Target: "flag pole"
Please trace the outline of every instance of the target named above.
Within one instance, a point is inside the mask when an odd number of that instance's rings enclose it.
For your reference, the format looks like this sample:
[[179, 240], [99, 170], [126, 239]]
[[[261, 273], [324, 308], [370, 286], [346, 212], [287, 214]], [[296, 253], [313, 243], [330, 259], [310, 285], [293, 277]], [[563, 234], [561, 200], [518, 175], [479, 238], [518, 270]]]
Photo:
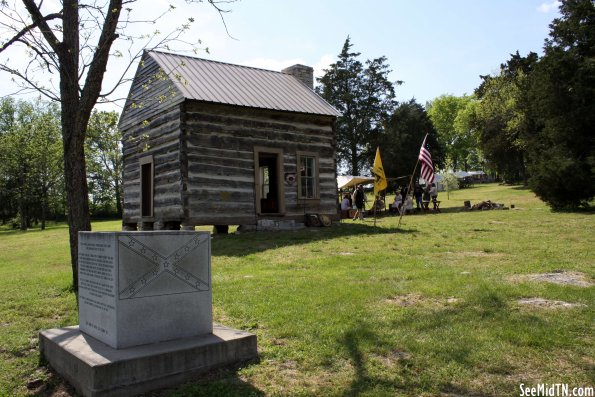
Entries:
[[[409, 195], [411, 191], [412, 181], [419, 163], [419, 156], [418, 156], [414, 169], [411, 175], [410, 182], [407, 191], [407, 196]], [[401, 210], [401, 211], [398, 223], [397, 228], [398, 229], [401, 223], [402, 218], [405, 211]], [[404, 196], [401, 208], [403, 208], [403, 206], [406, 200], [406, 196], [405, 198]], [[423, 140], [424, 144], [428, 135], [427, 133]]]
[[373, 205], [374, 227], [376, 227], [377, 198], [380, 194], [381, 191], [387, 189], [387, 183], [384, 171], [381, 160], [379, 147], [377, 147], [375, 158], [373, 165], [372, 173], [374, 176], [374, 194]]
[[[409, 185], [407, 191], [407, 195], [405, 196], [409, 196], [411, 188], [413, 178], [415, 174], [419, 161], [419, 159], [418, 159], [414, 168], [413, 172], [411, 176]], [[401, 211], [398, 223], [397, 228], [398, 229], [401, 223], [401, 220], [405, 211], [403, 210], [401, 210]], [[402, 209], [405, 204], [406, 198], [403, 198], [403, 201], [401, 207]]]

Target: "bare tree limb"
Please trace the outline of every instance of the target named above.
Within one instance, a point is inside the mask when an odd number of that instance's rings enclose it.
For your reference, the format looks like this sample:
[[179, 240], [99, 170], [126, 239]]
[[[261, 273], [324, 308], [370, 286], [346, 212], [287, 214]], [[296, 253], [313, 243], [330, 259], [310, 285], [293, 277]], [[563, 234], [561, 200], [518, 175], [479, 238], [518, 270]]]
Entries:
[[[21, 38], [31, 31], [39, 26], [38, 22], [29, 25], [25, 27], [0, 47], [0, 53], [2, 52], [11, 45], [16, 42], [22, 41]], [[46, 22], [55, 19], [61, 19], [61, 13], [53, 13], [55, 14], [50, 14], [42, 18]]]
[[103, 77], [109, 57], [109, 52], [113, 42], [119, 36], [115, 33], [117, 28], [122, 5], [122, 0], [110, 0], [108, 11], [93, 59], [90, 65], [89, 70], [81, 96], [81, 112], [85, 115], [90, 115], [100, 93]]
[[[60, 42], [55, 35], [42, 14], [39, 8], [43, 2], [42, 1], [38, 7], [33, 0], [22, 0], [27, 10], [31, 16], [35, 25], [39, 28], [44, 37], [47, 42], [52, 48], [56, 53], [61, 54], [62, 50]], [[62, 12], [60, 18], [63, 18], [63, 14]]]

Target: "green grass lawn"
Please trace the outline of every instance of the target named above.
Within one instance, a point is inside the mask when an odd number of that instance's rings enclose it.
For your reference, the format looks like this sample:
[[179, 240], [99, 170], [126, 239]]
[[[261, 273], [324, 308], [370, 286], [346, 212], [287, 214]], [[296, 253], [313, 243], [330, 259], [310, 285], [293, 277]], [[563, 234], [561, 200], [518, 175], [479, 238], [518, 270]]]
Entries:
[[[593, 213], [555, 213], [525, 188], [490, 184], [441, 195], [443, 213], [406, 216], [397, 230], [397, 217], [379, 217], [376, 228], [371, 217], [362, 222], [345, 219], [339, 226], [286, 232], [216, 236], [212, 241], [213, 304], [215, 321], [257, 334], [260, 360], [234, 370], [218, 371], [179, 388], [152, 394], [161, 396], [238, 395], [503, 396], [520, 395], [519, 384], [564, 383], [574, 386], [595, 386], [595, 288], [533, 281], [522, 275], [563, 271], [584, 276], [586, 281], [595, 284], [595, 218]], [[66, 225], [58, 225], [43, 231], [16, 232], [0, 229], [0, 395], [70, 393], [61, 380], [39, 364], [37, 334], [42, 329], [77, 324], [76, 304], [69, 288], [71, 281]], [[515, 206], [513, 210], [463, 212], [463, 201], [470, 200], [472, 204], [484, 199]], [[520, 298], [539, 298], [578, 304], [570, 308], [520, 305]], [[119, 222], [95, 222], [93, 230], [119, 230]], [[45, 384], [28, 392], [27, 383], [39, 379]]]

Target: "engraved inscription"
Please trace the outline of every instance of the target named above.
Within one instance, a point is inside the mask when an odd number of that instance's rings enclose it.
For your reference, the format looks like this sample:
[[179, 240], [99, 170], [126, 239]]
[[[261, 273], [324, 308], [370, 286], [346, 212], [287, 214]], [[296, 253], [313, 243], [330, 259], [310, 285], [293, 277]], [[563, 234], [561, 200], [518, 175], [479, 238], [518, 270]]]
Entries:
[[[80, 241], [79, 252], [79, 291], [80, 303], [89, 307], [104, 312], [115, 312], [114, 299], [116, 294], [114, 281], [115, 266], [112, 245], [92, 240], [90, 241]], [[91, 327], [103, 333], [108, 333], [101, 327], [96, 325]]]
[[107, 330], [99, 325], [96, 324], [89, 321], [85, 321], [85, 323], [87, 326], [92, 328], [102, 333], [103, 334], [109, 334], [108, 330]]

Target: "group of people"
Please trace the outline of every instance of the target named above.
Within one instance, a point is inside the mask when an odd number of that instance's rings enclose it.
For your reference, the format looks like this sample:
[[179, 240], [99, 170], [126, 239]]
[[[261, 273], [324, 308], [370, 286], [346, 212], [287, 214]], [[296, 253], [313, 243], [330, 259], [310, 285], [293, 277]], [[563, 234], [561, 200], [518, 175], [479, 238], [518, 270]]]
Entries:
[[367, 201], [365, 193], [362, 185], [358, 185], [354, 190], [352, 194], [347, 193], [345, 194], [341, 203], [341, 211], [348, 211], [354, 208], [357, 210], [356, 211], [353, 217], [354, 222], [357, 219], [363, 220], [364, 218], [365, 203]]
[[437, 196], [438, 196], [436, 184], [432, 183], [428, 185], [421, 185], [418, 183], [416, 183], [413, 194], [415, 198], [416, 202], [416, 208], [418, 211], [421, 209], [427, 210], [431, 201], [435, 210], [438, 208], [437, 203]]
[[[412, 195], [408, 194], [408, 190], [407, 186], [402, 186], [399, 190], [397, 187], [397, 192], [394, 200], [390, 207], [390, 211], [404, 214], [413, 212], [413, 199], [415, 199], [417, 211], [429, 209], [429, 203], [432, 202], [435, 210], [438, 208], [437, 196], [438, 196], [436, 184], [422, 185], [416, 183], [414, 187]], [[354, 190], [352, 194], [344, 193], [341, 205], [342, 214], [350, 214], [350, 210], [355, 209], [352, 218], [354, 221], [358, 219], [363, 220], [364, 218], [365, 205], [367, 201], [365, 193], [362, 185], [358, 185]], [[384, 207], [384, 202], [378, 197], [374, 204], [382, 210]], [[342, 216], [347, 217], [348, 215]]]
[[412, 196], [415, 198], [416, 204], [416, 210], [418, 211], [422, 209], [427, 210], [431, 201], [435, 210], [438, 208], [437, 196], [438, 196], [436, 184], [432, 183], [428, 185], [421, 185], [416, 183], [413, 190], [413, 196], [407, 194], [407, 187], [403, 186], [400, 191], [397, 188], [397, 193], [394, 201], [391, 207], [400, 212], [404, 211], [409, 212], [413, 210]]
[[413, 201], [411, 196], [407, 195], [407, 188], [403, 187], [399, 192], [398, 188], [393, 202], [391, 205], [390, 210], [391, 212], [406, 213], [404, 214], [411, 212], [413, 209]]

